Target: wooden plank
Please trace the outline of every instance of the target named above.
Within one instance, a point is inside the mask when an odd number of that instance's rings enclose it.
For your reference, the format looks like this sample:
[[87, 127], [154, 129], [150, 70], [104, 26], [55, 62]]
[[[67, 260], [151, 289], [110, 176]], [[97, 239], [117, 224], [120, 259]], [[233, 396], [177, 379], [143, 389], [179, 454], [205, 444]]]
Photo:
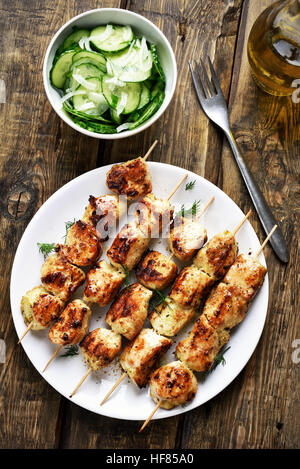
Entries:
[[[255, 352], [246, 367], [234, 382], [217, 397], [187, 416], [183, 431], [182, 447], [195, 448], [298, 448], [299, 422], [299, 367], [292, 362], [292, 343], [299, 335], [299, 294], [297, 297], [297, 267], [299, 260], [299, 187], [300, 113], [299, 106], [292, 103], [291, 98], [277, 98], [266, 95], [255, 86], [250, 75], [246, 50], [247, 40], [252, 24], [261, 11], [271, 4], [272, 0], [252, 0], [245, 2], [240, 28], [230, 99], [231, 123], [245, 159], [253, 172], [275, 215], [281, 223], [291, 251], [291, 262], [286, 266], [279, 262], [270, 248], [266, 249], [270, 283], [270, 299], [268, 315], [263, 335]], [[218, 184], [245, 212], [252, 205], [227, 143], [223, 149]], [[260, 224], [255, 214], [251, 220], [260, 238], [265, 238]]]
[[[170, 163], [190, 169], [203, 175], [207, 156], [221, 154], [222, 139], [212, 127], [208, 128], [206, 118], [200, 109], [195, 97], [188, 69], [188, 60], [194, 57], [195, 59], [208, 53], [214, 58], [216, 50], [221, 46], [224, 55], [220, 62], [224, 91], [228, 93], [233, 63], [235, 40], [240, 12], [241, 1], [227, 2], [222, 1], [208, 2], [204, 0], [192, 2], [181, 0], [170, 2], [159, 0], [148, 0], [144, 2], [130, 1], [130, 9], [148, 18], [166, 34], [174, 50], [178, 65], [178, 83], [174, 99], [164, 115], [152, 126], [141, 134], [125, 140], [115, 141], [99, 149], [98, 165], [124, 160], [144, 153], [155, 138], [160, 138], [160, 143], [151, 156], [152, 160]], [[66, 448], [167, 448], [180, 447], [182, 435], [182, 416], [150, 423], [143, 433], [138, 435], [137, 431], [139, 427], [137, 422], [126, 422], [108, 419], [93, 415], [66, 401], [66, 410], [60, 446]], [[212, 172], [211, 179], [216, 179], [217, 175]]]
[[[72, 17], [79, 13], [94, 7], [94, 3], [90, 1], [72, 2], [59, 1], [51, 2], [36, 0], [29, 1], [13, 0], [9, 2], [1, 1], [0, 7], [1, 11], [0, 17], [1, 41], [0, 53], [1, 67], [0, 77], [6, 84], [6, 103], [0, 105], [0, 129], [1, 137], [0, 160], [0, 184], [1, 218], [0, 251], [3, 262], [0, 288], [1, 296], [1, 311], [0, 338], [6, 341], [7, 359], [5, 364], [0, 365], [1, 406], [5, 411], [1, 412], [0, 433], [0, 447], [50, 448], [55, 446], [57, 419], [59, 411], [60, 397], [35, 371], [23, 352], [22, 347], [16, 345], [16, 336], [12, 322], [9, 303], [9, 284], [11, 267], [15, 251], [22, 233], [33, 215], [40, 206], [52, 193], [71, 179], [95, 167], [98, 153], [98, 140], [83, 136], [64, 124], [52, 109], [45, 96], [42, 80], [42, 65], [45, 52], [50, 40], [59, 27]], [[102, 1], [103, 6], [119, 6], [119, 1]]]

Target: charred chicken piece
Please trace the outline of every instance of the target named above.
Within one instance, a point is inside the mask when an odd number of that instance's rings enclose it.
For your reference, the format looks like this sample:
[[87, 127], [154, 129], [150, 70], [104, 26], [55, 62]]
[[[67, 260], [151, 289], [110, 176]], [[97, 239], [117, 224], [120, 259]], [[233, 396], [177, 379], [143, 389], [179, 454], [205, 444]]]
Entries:
[[91, 226], [80, 220], [79, 220], [70, 227], [67, 234], [65, 244], [60, 244], [56, 246], [56, 252], [63, 257], [69, 262], [78, 266], [88, 266], [97, 260], [102, 253], [102, 248], [99, 240]]
[[102, 328], [97, 328], [87, 334], [80, 344], [80, 348], [85, 360], [90, 368], [95, 371], [102, 368], [106, 366], [117, 356], [121, 349], [121, 344], [122, 340], [120, 335], [108, 329]]
[[69, 303], [62, 313], [56, 320], [51, 327], [48, 334], [50, 341], [59, 345], [71, 345], [80, 343], [88, 332], [91, 313], [90, 309], [82, 300], [76, 299]]
[[86, 208], [83, 216], [82, 221], [93, 227], [98, 238], [103, 242], [108, 240], [110, 232], [115, 228], [124, 209], [125, 208], [121, 202], [118, 196], [109, 194], [98, 197], [90, 196], [89, 199], [89, 204]]
[[183, 326], [196, 314], [196, 310], [191, 307], [185, 308], [178, 304], [170, 297], [166, 297], [165, 301], [158, 305], [151, 313], [149, 317], [152, 326], [155, 331], [160, 334], [170, 337], [176, 335]]
[[137, 282], [123, 289], [116, 300], [112, 304], [106, 316], [106, 321], [115, 332], [120, 334], [129, 340], [132, 340], [140, 332], [147, 317], [149, 302], [152, 295], [152, 291], [144, 287], [144, 286]]
[[64, 306], [64, 302], [51, 294], [41, 285], [40, 285], [26, 292], [21, 301], [21, 311], [26, 325], [32, 324], [31, 330], [39, 330], [48, 328], [52, 322], [59, 316]]
[[68, 261], [57, 254], [53, 254], [46, 259], [41, 269], [41, 280], [46, 290], [55, 295], [63, 301], [68, 301], [77, 288], [83, 284], [85, 280], [85, 275], [83, 271], [77, 267], [69, 263]]
[[103, 307], [109, 304], [113, 299], [124, 281], [126, 276], [122, 267], [118, 269], [107, 263], [104, 259], [95, 265], [87, 274], [87, 280], [84, 292], [84, 301], [89, 302], [96, 303], [100, 306]]
[[169, 225], [172, 220], [174, 211], [174, 206], [166, 199], [162, 199], [157, 197], [152, 193], [151, 193], [141, 199], [137, 206], [135, 213], [135, 220], [137, 225], [145, 234], [151, 238], [155, 238], [159, 236], [162, 230], [165, 226]]
[[195, 309], [199, 308], [201, 301], [205, 298], [214, 282], [213, 279], [194, 265], [183, 268], [180, 273], [177, 277], [174, 284], [169, 296], [178, 304], [186, 308], [191, 307]]
[[152, 191], [152, 186], [150, 173], [147, 164], [141, 157], [123, 163], [113, 165], [111, 169], [108, 171], [106, 181], [107, 187], [112, 191], [120, 195], [125, 195], [130, 200], [134, 200], [147, 194]]
[[161, 356], [166, 353], [173, 341], [158, 334], [152, 329], [147, 328], [142, 330], [138, 336], [133, 341], [126, 345], [120, 357], [120, 363], [123, 369], [137, 386], [141, 388], [146, 386], [151, 373], [157, 364]]
[[141, 260], [136, 268], [136, 275], [138, 280], [142, 284], [147, 288], [154, 290], [163, 290], [173, 283], [178, 271], [177, 265], [173, 261], [163, 254], [157, 251], [150, 250], [146, 253]]
[[177, 216], [172, 222], [168, 239], [168, 243], [171, 251], [178, 259], [184, 262], [190, 261], [195, 256], [197, 252], [207, 241], [207, 233], [205, 228], [196, 220], [190, 219], [186, 217]]
[[198, 387], [197, 379], [190, 369], [184, 364], [179, 361], [174, 361], [155, 370], [152, 374], [149, 382], [150, 390], [150, 394], [154, 401], [156, 403], [160, 402], [162, 408], [171, 409], [176, 406], [185, 404], [195, 397]]

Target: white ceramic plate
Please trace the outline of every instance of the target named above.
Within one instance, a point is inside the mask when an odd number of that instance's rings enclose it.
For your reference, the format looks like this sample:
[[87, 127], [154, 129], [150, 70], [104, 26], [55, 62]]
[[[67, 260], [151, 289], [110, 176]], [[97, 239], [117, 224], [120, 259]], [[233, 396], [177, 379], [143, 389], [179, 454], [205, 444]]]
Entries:
[[[11, 276], [11, 305], [13, 318], [18, 337], [24, 332], [25, 326], [20, 310], [20, 301], [23, 294], [28, 290], [40, 284], [40, 269], [44, 258], [37, 249], [37, 242], [61, 242], [65, 231], [65, 222], [74, 218], [80, 219], [91, 193], [96, 196], [107, 193], [104, 176], [111, 166], [105, 166], [81, 175], [67, 184], [50, 197], [38, 211], [29, 224], [21, 240], [16, 253]], [[229, 344], [231, 348], [225, 354], [226, 366], [219, 365], [205, 380], [199, 378], [199, 388], [195, 399], [184, 407], [180, 406], [169, 411], [160, 408], [154, 418], [165, 418], [188, 411], [204, 403], [218, 394], [238, 375], [251, 356], [261, 335], [266, 318], [268, 302], [268, 277], [266, 276], [263, 286], [252, 304], [245, 320], [233, 331]], [[171, 165], [149, 162], [153, 185], [153, 191], [157, 196], [166, 197], [185, 172], [189, 173], [188, 181], [197, 180], [193, 190], [186, 192], [184, 183], [171, 200], [179, 210], [183, 202], [187, 207], [200, 198], [203, 204], [213, 195], [215, 200], [202, 219], [209, 237], [225, 229], [232, 230], [243, 217], [243, 213], [229, 197], [214, 185], [196, 174]], [[82, 407], [99, 414], [120, 419], [137, 420], [145, 420], [155, 405], [148, 394], [148, 389], [140, 390], [126, 379], [102, 407], [98, 404], [121, 374], [117, 360], [110, 367], [91, 374], [71, 400]], [[50, 384], [60, 393], [67, 398], [86, 370], [81, 354], [66, 358], [56, 358], [42, 376]], [[29, 332], [22, 342], [25, 352], [35, 367], [40, 372], [56, 348], [47, 338], [47, 331]], [[260, 243], [251, 225], [248, 220], [236, 235], [240, 251], [246, 253], [258, 251]], [[94, 305], [90, 329], [106, 325], [104, 319], [107, 308], [98, 309]], [[153, 240], [151, 247], [167, 253], [167, 240]], [[175, 344], [164, 358], [163, 363], [173, 360]], [[176, 344], [192, 328], [192, 322], [176, 338]], [[75, 296], [79, 298], [82, 294], [82, 287]], [[265, 258], [261, 253], [260, 260], [265, 265]], [[107, 247], [112, 243], [108, 240]]]

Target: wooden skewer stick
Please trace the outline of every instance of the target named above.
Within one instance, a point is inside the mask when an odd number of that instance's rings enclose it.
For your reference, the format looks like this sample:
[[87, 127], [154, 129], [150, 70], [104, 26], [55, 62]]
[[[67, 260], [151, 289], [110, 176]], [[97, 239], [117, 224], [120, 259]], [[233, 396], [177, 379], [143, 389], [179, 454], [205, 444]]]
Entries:
[[89, 368], [85, 374], [81, 379], [75, 388], [72, 392], [69, 397], [71, 398], [77, 391], [82, 384], [88, 376], [92, 370], [92, 368]]
[[212, 196], [209, 200], [204, 206], [197, 216], [197, 219], [199, 219], [211, 204], [214, 200], [214, 196]]
[[17, 344], [20, 344], [22, 340], [28, 332], [29, 332], [33, 325], [33, 322], [31, 322], [27, 327], [25, 331], [20, 338]]
[[144, 429], [148, 424], [152, 418], [153, 416], [159, 408], [161, 405], [161, 401], [159, 401], [156, 405], [154, 409], [145, 421], [139, 431], [139, 433], [143, 431]]
[[181, 185], [186, 179], [188, 176], [187, 172], [181, 179], [175, 187], [167, 198], [166, 200], [170, 200], [170, 199], [178, 189]]
[[125, 372], [124, 372], [106, 395], [102, 401], [101, 400], [100, 406], [103, 405], [110, 396], [121, 382], [124, 380], [127, 375]]
[[252, 212], [251, 208], [248, 212], [236, 227], [233, 232], [234, 237], [236, 234], [248, 218], [251, 214]]
[[149, 156], [152, 152], [156, 146], [158, 142], [158, 140], [155, 140], [154, 142], [149, 149], [142, 159], [145, 161], [146, 161]]
[[274, 225], [274, 226], [270, 232], [257, 252], [254, 257], [257, 258], [260, 254], [271, 237], [276, 229], [277, 229], [277, 225]]
[[43, 372], [45, 371], [50, 364], [60, 351], [63, 346], [64, 345], [59, 345], [54, 353], [51, 357], [42, 371]]

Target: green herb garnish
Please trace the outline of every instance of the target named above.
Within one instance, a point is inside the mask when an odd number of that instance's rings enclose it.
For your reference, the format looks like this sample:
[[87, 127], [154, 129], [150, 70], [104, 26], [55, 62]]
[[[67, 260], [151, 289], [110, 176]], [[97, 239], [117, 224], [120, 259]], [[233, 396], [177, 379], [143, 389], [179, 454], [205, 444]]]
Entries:
[[196, 180], [192, 181], [191, 181], [186, 184], [185, 189], [186, 191], [191, 190], [194, 188], [196, 181]]
[[125, 287], [128, 289], [130, 285], [129, 282], [129, 278], [130, 272], [127, 268], [127, 267], [122, 265], [123, 271], [124, 269], [125, 277]]
[[66, 242], [66, 238], [69, 230], [76, 222], [75, 218], [74, 217], [73, 221], [71, 221], [65, 222], [65, 229], [66, 231], [64, 237], [64, 238]]
[[69, 345], [71, 346], [67, 346], [66, 349], [65, 353], [62, 355], [59, 356], [61, 357], [65, 357], [74, 356], [79, 354], [78, 350], [78, 346], [76, 345]]
[[55, 243], [37, 243], [37, 244], [39, 248], [39, 252], [40, 252], [44, 255], [44, 259], [53, 251], [55, 247]]
[[189, 215], [196, 216], [201, 201], [199, 199], [198, 201], [194, 201], [193, 205], [188, 209], [185, 209], [184, 203], [181, 207], [180, 211], [176, 213], [177, 216], [181, 216], [184, 217]]
[[151, 299], [150, 303], [150, 307], [155, 310], [158, 314], [160, 313], [157, 309], [157, 307], [161, 304], [170, 308], [171, 309], [172, 309], [171, 305], [167, 302], [167, 298], [169, 298], [162, 293], [162, 292], [157, 289], [154, 289], [154, 293], [159, 297], [158, 301], [156, 301], [153, 299]]
[[217, 366], [221, 363], [222, 363], [223, 367], [226, 363], [226, 359], [225, 361], [224, 354], [231, 348], [230, 346], [226, 348], [225, 349], [220, 351], [218, 355], [216, 357], [209, 371], [205, 373], [206, 375], [212, 373], [210, 372], [214, 371]]

